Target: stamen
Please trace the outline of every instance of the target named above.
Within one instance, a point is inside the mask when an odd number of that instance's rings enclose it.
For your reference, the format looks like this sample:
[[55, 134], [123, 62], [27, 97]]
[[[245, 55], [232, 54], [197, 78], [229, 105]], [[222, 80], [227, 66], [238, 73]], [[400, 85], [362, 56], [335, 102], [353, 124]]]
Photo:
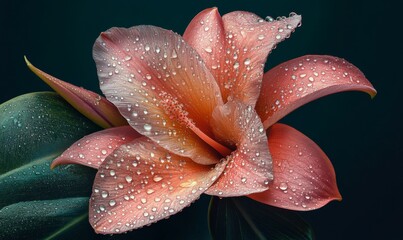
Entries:
[[190, 114], [182, 107], [184, 107], [176, 98], [165, 92], [162, 92], [158, 95], [161, 97], [160, 106], [164, 108], [167, 114], [169, 115], [170, 119], [174, 119], [180, 124], [185, 126], [190, 129], [199, 137], [205, 142], [217, 151], [224, 157], [230, 155], [232, 151], [226, 147], [222, 145], [207, 135], [198, 128], [196, 126], [193, 120], [187, 116]]

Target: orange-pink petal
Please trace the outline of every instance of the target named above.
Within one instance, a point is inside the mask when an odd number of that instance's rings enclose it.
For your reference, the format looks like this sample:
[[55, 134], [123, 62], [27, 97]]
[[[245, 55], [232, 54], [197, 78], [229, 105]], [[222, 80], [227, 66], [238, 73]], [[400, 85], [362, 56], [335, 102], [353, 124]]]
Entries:
[[268, 147], [267, 139], [265, 131], [259, 117], [253, 108], [237, 101], [230, 101], [224, 105], [216, 108], [213, 114], [212, 124], [216, 137], [229, 146], [237, 147], [226, 159], [227, 164], [223, 174], [220, 177], [206, 192], [208, 194], [226, 197], [233, 196], [240, 196], [252, 193], [266, 190], [273, 177], [272, 172], [272, 162]]
[[112, 128], [107, 129], [88, 135], [83, 138], [79, 140], [71, 146], [60, 156], [53, 161], [51, 165], [51, 169], [59, 165], [70, 164], [79, 164], [98, 169], [100, 165], [108, 155], [112, 153], [115, 149], [121, 146], [121, 145], [129, 142], [136, 138], [140, 137], [141, 135], [129, 126], [124, 126], [120, 127]]
[[266, 21], [252, 13], [239, 11], [226, 14], [222, 18], [226, 35], [224, 49], [214, 49], [221, 52], [221, 64], [218, 66], [220, 73], [217, 79], [224, 100], [235, 98], [249, 105], [255, 106], [257, 100], [259, 95], [263, 76], [264, 65], [266, 61], [267, 56], [278, 43], [289, 37], [291, 33], [300, 25], [301, 20], [301, 16], [292, 13], [289, 18], [279, 18], [278, 20]]
[[186, 29], [183, 36], [184, 40], [198, 52], [204, 61], [207, 67], [213, 75], [215, 79], [219, 79], [222, 70], [219, 67], [224, 58], [225, 54], [225, 34], [223, 22], [217, 8], [213, 8], [205, 9], [194, 17]]
[[376, 91], [372, 85], [360, 70], [346, 60], [331, 56], [309, 55], [288, 61], [277, 66], [265, 73], [260, 96], [256, 105], [256, 109], [263, 122], [266, 129], [283, 117], [295, 109], [313, 100], [329, 94], [345, 91], [362, 91], [371, 95], [372, 97], [376, 95]]
[[330, 161], [323, 151], [310, 139], [295, 129], [283, 124], [274, 124], [268, 131], [269, 148], [272, 155], [273, 161], [274, 180], [269, 185], [269, 190], [248, 196], [260, 202], [274, 206], [287, 209], [304, 211], [316, 209], [321, 207], [333, 200], [341, 200], [341, 196], [338, 190], [336, 180], [334, 169]]
[[118, 110], [113, 104], [108, 101], [103, 97], [93, 92], [76, 86], [58, 79], [48, 74], [37, 68], [29, 62], [27, 58], [25, 57], [26, 64], [33, 72], [60, 95], [76, 109], [85, 116], [100, 126], [104, 128], [120, 126], [127, 125], [127, 121], [120, 115]]
[[97, 65], [101, 88], [108, 99], [115, 104], [132, 127], [142, 134], [150, 138], [166, 149], [179, 155], [189, 157], [198, 163], [207, 164], [217, 163], [219, 154], [199, 137], [192, 129], [197, 129], [208, 136], [212, 135], [209, 124], [213, 109], [222, 103], [218, 86], [214, 79], [195, 50], [188, 45], [180, 36], [170, 31], [151, 26], [137, 26], [130, 28], [112, 28], [101, 34], [94, 46], [93, 54]]
[[171, 153], [157, 145], [145, 137], [141, 137], [128, 144], [123, 145], [107, 158], [101, 165], [96, 176], [90, 201], [89, 219], [91, 224], [97, 233], [108, 234], [121, 233], [141, 227], [166, 218], [180, 211], [199, 197], [216, 179], [225, 166], [219, 163], [214, 167], [196, 164], [191, 159]]

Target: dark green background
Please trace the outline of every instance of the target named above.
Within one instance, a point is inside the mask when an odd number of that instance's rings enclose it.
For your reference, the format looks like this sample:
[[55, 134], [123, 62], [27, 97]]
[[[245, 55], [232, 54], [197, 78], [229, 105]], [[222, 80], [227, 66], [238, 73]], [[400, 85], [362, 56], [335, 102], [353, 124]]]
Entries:
[[[303, 15], [302, 26], [287, 40], [279, 45], [269, 57], [267, 69], [287, 60], [306, 54], [327, 54], [345, 58], [361, 69], [378, 90], [378, 94], [374, 100], [362, 93], [351, 92], [333, 95], [311, 103], [297, 110], [282, 121], [295, 127], [317, 142], [328, 155], [334, 164], [341, 193], [344, 198], [342, 202], [333, 202], [319, 210], [302, 214], [312, 224], [318, 239], [397, 239], [402, 237], [401, 225], [403, 212], [401, 195], [403, 183], [402, 99], [399, 95], [403, 88], [401, 52], [401, 20], [399, 16], [399, 7], [388, 1], [348, 0], [334, 1], [272, 0], [258, 1], [120, 1], [116, 0], [108, 1], [29, 1], [8, 0], [0, 2], [0, 43], [1, 49], [0, 76], [1, 86], [0, 103], [24, 93], [50, 89], [26, 68], [22, 57], [26, 54], [32, 63], [51, 74], [74, 84], [98, 91], [96, 71], [92, 56], [92, 44], [100, 32], [114, 26], [129, 26], [144, 24], [155, 25], [182, 33], [192, 17], [205, 8], [217, 5], [221, 14], [236, 10], [251, 11], [263, 17], [285, 15], [293, 11]], [[191, 211], [202, 212], [207, 207], [203, 204], [197, 204], [182, 213], [192, 217]], [[201, 224], [207, 227], [202, 213]], [[178, 222], [188, 229], [190, 225]], [[157, 223], [149, 228], [156, 228]]]

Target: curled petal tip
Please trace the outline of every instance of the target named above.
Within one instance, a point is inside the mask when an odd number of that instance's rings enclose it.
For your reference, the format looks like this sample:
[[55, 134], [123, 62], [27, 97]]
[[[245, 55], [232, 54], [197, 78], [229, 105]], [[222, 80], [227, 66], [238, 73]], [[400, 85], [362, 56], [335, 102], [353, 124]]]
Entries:
[[[359, 69], [347, 61], [343, 59], [331, 56], [321, 55], [307, 55], [305, 56], [290, 60], [275, 67], [265, 73], [261, 92], [256, 107], [258, 113], [264, 121], [265, 128], [267, 128], [295, 109], [311, 101], [330, 94], [346, 91], [359, 91], [368, 93], [372, 98], [376, 95], [376, 91], [372, 85]], [[293, 69], [292, 74], [287, 69]]]
[[370, 95], [371, 99], [374, 99], [377, 94], [377, 92], [375, 88], [372, 87], [366, 92]]
[[56, 167], [60, 165], [60, 161], [58, 159], [60, 158], [57, 158], [53, 161], [52, 162], [50, 166], [51, 171], [52, 170]]
[[93, 92], [60, 80], [46, 73], [32, 65], [24, 55], [24, 58], [29, 69], [39, 77], [77, 110], [95, 123], [104, 128], [127, 125], [127, 121], [121, 116], [117, 108], [103, 97]]
[[24, 57], [24, 59], [28, 67], [31, 68], [32, 65], [27, 58], [25, 54]]

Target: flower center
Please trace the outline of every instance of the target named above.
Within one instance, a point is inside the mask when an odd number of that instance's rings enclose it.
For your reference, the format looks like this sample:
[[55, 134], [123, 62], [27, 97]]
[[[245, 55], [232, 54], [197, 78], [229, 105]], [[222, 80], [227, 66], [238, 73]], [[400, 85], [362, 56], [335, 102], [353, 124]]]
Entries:
[[178, 123], [185, 126], [190, 129], [201, 139], [213, 148], [218, 152], [224, 157], [230, 155], [232, 151], [226, 147], [216, 141], [207, 135], [202, 131], [196, 127], [195, 123], [192, 119], [188, 117], [188, 112], [184, 108], [183, 104], [180, 103], [176, 98], [165, 92], [162, 92], [158, 95], [161, 97], [160, 106], [163, 107], [171, 119], [175, 119]]

